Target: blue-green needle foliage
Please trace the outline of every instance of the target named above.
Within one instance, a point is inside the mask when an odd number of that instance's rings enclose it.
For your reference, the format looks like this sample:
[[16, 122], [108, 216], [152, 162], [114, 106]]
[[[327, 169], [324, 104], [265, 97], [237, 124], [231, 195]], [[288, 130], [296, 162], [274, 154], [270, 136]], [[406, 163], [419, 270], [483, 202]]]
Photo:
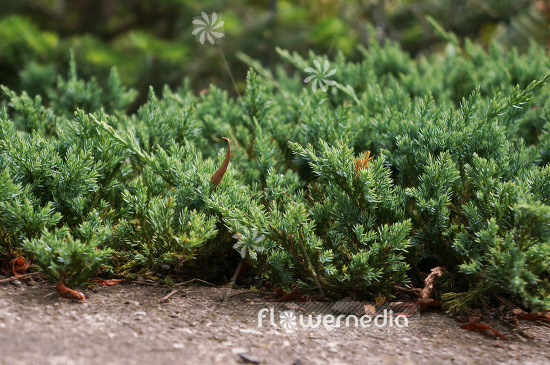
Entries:
[[[341, 53], [331, 62], [333, 85], [324, 93], [303, 83], [305, 68], [328, 57], [311, 54], [306, 58], [280, 50], [282, 63], [271, 71], [244, 57], [255, 68], [248, 73], [246, 94], [236, 99], [214, 85], [197, 97], [185, 83], [177, 91], [166, 87], [160, 96], [151, 89], [147, 102], [133, 115], [123, 113], [134, 94], [120, 84], [115, 70], [106, 83], [79, 79], [73, 61], [68, 79], [59, 78], [57, 91], [50, 89], [49, 104], [3, 88], [5, 99], [0, 115], [0, 248], [3, 255], [23, 254], [34, 259], [49, 276], [75, 284], [84, 283], [102, 267], [122, 275], [145, 269], [172, 270], [197, 257], [212, 257], [232, 247], [255, 268], [258, 275], [287, 287], [298, 284], [322, 289], [325, 294], [369, 296], [380, 292], [390, 296], [396, 287], [421, 278], [420, 271], [441, 265], [447, 270], [437, 285], [450, 311], [489, 301], [497, 295], [505, 296], [531, 310], [550, 308], [550, 94], [545, 51], [534, 44], [524, 56], [512, 51], [503, 55], [495, 46], [487, 51], [468, 41], [462, 47], [452, 39], [443, 53], [412, 59], [393, 43], [378, 44], [373, 37], [360, 62], [348, 62]], [[220, 184], [214, 187], [209, 180], [225, 158], [226, 144], [222, 137], [231, 139], [232, 161]]]
[[[109, 235], [108, 229], [102, 228], [86, 240], [75, 239], [67, 229], [63, 228], [55, 231], [46, 232], [39, 238], [33, 238], [24, 242], [23, 247], [26, 251], [31, 252], [35, 258], [35, 262], [43, 273], [57, 281], [62, 281], [69, 286], [74, 286], [85, 284], [92, 275], [96, 274], [100, 267], [105, 263], [113, 251], [109, 249], [98, 249], [98, 245]], [[88, 228], [90, 221], [82, 224], [79, 228], [82, 232]]]

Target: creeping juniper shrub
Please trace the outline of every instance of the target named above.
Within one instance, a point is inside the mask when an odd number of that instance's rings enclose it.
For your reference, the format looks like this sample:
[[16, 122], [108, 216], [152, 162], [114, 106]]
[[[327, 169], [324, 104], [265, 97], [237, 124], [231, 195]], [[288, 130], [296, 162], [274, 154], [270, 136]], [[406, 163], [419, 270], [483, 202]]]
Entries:
[[[160, 96], [150, 91], [148, 100], [133, 116], [123, 113], [134, 94], [121, 85], [114, 70], [104, 89], [94, 80], [79, 80], [73, 60], [69, 79], [59, 78], [57, 90], [49, 92], [50, 103], [5, 89], [0, 117], [0, 249], [3, 256], [23, 255], [37, 263], [45, 274], [77, 286], [104, 268], [118, 275], [130, 275], [141, 270], [177, 268], [232, 247], [253, 266], [258, 276], [287, 287], [298, 284], [332, 295], [392, 295], [396, 286], [418, 281], [427, 265], [446, 267], [445, 279], [438, 284], [450, 311], [486, 302], [501, 294], [532, 310], [550, 308], [550, 99], [545, 50], [534, 45], [523, 56], [514, 51], [503, 54], [494, 46], [487, 51], [468, 41], [461, 47], [453, 38], [443, 53], [412, 59], [395, 44], [371, 42], [359, 63], [348, 62], [341, 53], [332, 61], [334, 84], [325, 92], [312, 90], [299, 73], [311, 63], [328, 59], [312, 53], [306, 58], [280, 50], [282, 61], [297, 68], [291, 77], [281, 65], [273, 73], [243, 56], [257, 71], [249, 71], [244, 97], [232, 99], [226, 91], [211, 86], [206, 93], [196, 97], [185, 82], [177, 91], [166, 87]], [[232, 141], [232, 160], [219, 186], [209, 181], [224, 159], [227, 146], [222, 136]]]

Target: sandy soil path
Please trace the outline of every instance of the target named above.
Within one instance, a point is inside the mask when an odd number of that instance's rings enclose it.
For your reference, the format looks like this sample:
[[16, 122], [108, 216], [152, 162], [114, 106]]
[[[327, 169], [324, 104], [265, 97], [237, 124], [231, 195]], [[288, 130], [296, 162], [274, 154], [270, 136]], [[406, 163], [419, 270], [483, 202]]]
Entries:
[[318, 331], [302, 332], [270, 329], [261, 331], [243, 319], [243, 314], [250, 305], [250, 300], [263, 300], [255, 294], [224, 288], [194, 287], [181, 287], [168, 303], [158, 302], [171, 288], [133, 283], [122, 284], [111, 287], [98, 287], [96, 292], [89, 291], [85, 304], [72, 302], [58, 297], [53, 284], [41, 281], [36, 286], [0, 284], [0, 364], [102, 364], [235, 364], [258, 361], [262, 364], [512, 364], [550, 364], [550, 328], [525, 322], [520, 325], [536, 338], [531, 341], [522, 341], [504, 326], [496, 327], [514, 340], [510, 342], [503, 341], [503, 347], [495, 346], [495, 339], [482, 334], [461, 329], [454, 320], [441, 313], [423, 314], [413, 329], [406, 331], [370, 331], [350, 329], [336, 332]]

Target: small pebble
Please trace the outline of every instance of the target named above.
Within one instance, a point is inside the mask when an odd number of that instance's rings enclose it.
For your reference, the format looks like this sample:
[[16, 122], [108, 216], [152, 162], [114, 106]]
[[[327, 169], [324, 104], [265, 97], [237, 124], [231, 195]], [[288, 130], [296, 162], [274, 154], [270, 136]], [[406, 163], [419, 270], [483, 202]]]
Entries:
[[240, 359], [242, 363], [251, 364], [259, 364], [260, 362], [260, 360], [254, 357], [248, 355], [244, 353], [240, 353], [239, 356]]
[[27, 280], [26, 284], [29, 286], [35, 286], [37, 284], [36, 281], [32, 280], [34, 279], [30, 279], [28, 280]]
[[11, 284], [17, 287], [21, 287], [22, 284], [21, 281], [16, 279], [17, 280], [14, 280], [10, 281]]
[[146, 318], [147, 317], [147, 313], [142, 311], [137, 311], [132, 314], [131, 317], [136, 320], [142, 320]]

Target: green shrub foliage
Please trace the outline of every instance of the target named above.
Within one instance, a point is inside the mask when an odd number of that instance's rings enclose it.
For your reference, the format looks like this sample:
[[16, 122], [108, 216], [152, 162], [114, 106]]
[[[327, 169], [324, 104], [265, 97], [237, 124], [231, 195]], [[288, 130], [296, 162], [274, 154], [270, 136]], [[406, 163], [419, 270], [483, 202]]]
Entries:
[[[73, 60], [67, 78], [60, 77], [44, 105], [43, 99], [3, 88], [4, 100], [0, 114], [0, 249], [4, 256], [24, 254], [35, 261], [47, 275], [77, 285], [85, 282], [102, 268], [124, 276], [143, 269], [170, 270], [186, 265], [193, 258], [224, 253], [231, 246], [254, 267], [258, 275], [289, 288], [298, 283], [331, 295], [392, 295], [396, 287], [412, 282], [421, 286], [422, 273], [443, 265], [447, 273], [439, 285], [449, 309], [458, 310], [472, 304], [483, 304], [496, 295], [508, 296], [530, 310], [550, 308], [550, 99], [545, 51], [534, 44], [524, 56], [514, 51], [503, 54], [495, 46], [486, 51], [469, 41], [461, 47], [451, 35], [449, 44], [443, 52], [413, 60], [395, 44], [371, 41], [360, 62], [348, 62], [341, 53], [332, 62], [334, 84], [324, 93], [303, 83], [303, 69], [328, 58], [311, 53], [308, 59], [279, 49], [283, 64], [271, 71], [243, 56], [255, 69], [248, 72], [246, 93], [235, 99], [214, 85], [197, 97], [185, 82], [177, 91], [166, 87], [160, 96], [150, 90], [148, 100], [135, 114], [126, 115], [124, 110], [135, 94], [121, 85], [115, 70], [106, 82], [79, 79]], [[214, 188], [209, 179], [225, 158], [226, 145], [221, 136], [232, 141], [232, 161], [221, 183]]]

